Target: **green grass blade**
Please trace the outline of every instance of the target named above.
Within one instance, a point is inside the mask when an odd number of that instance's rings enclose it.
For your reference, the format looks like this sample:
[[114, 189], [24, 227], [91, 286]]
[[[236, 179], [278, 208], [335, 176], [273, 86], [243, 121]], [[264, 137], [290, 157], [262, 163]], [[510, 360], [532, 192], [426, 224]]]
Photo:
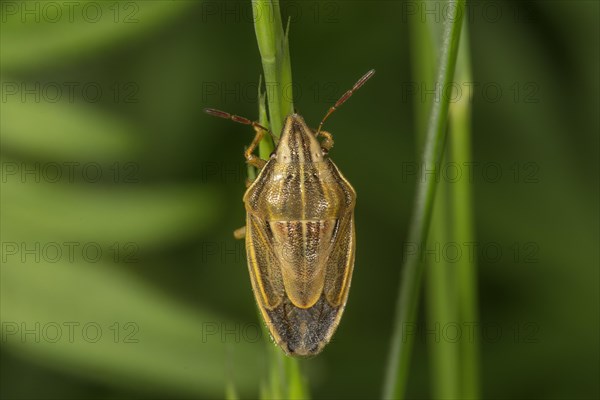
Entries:
[[[395, 316], [391, 348], [384, 386], [383, 397], [387, 399], [402, 398], [405, 394], [413, 335], [403, 338], [403, 328], [415, 322], [423, 269], [418, 251], [407, 255], [403, 267]], [[420, 248], [426, 242], [434, 202], [437, 178], [439, 174], [439, 161], [444, 150], [446, 125], [449, 104], [447, 97], [439, 95], [440, 101], [433, 103], [426, 138], [422, 164], [424, 169], [434, 172], [420, 180], [417, 187], [415, 209], [410, 229], [408, 242]], [[450, 14], [445, 22], [440, 49], [436, 92], [448, 86], [454, 77], [455, 67], [465, 6], [465, 0], [449, 1], [452, 5], [448, 7]]]
[[[293, 111], [292, 78], [288, 37], [289, 28], [284, 32], [281, 19], [279, 2], [275, 0], [268, 1], [262, 0], [252, 0], [256, 35], [262, 61], [267, 95], [261, 93], [259, 87], [259, 122], [264, 126], [270, 128], [276, 137], [280, 135], [284, 119]], [[281, 350], [269, 343], [269, 350], [270, 374], [268, 388], [261, 391], [263, 395], [275, 398], [304, 399], [309, 398], [309, 392], [304, 378], [301, 373], [298, 360], [285, 356]], [[266, 136], [260, 144], [259, 153], [261, 158], [267, 159], [274, 148], [271, 139]], [[269, 333], [265, 333], [265, 337], [269, 337]]]
[[285, 117], [293, 111], [292, 80], [289, 51], [287, 47], [287, 39], [283, 29], [280, 13], [279, 0], [253, 0], [254, 24], [264, 72], [265, 82], [268, 89], [269, 120], [274, 134], [279, 137]]
[[[453, 104], [449, 111], [449, 138], [448, 142], [451, 161], [457, 165], [468, 165], [471, 161], [471, 104], [469, 96], [463, 96], [457, 102]], [[451, 214], [455, 220], [452, 226], [452, 242], [457, 243], [471, 243], [475, 242], [474, 226], [472, 185], [469, 179], [464, 178], [452, 183], [451, 201], [452, 207]], [[477, 281], [476, 272], [477, 268], [476, 259], [469, 257], [461, 257], [455, 265], [457, 271], [456, 288], [460, 326], [466, 326], [478, 322]], [[475, 340], [467, 340], [466, 338], [460, 341], [460, 368], [461, 390], [460, 397], [466, 399], [480, 398], [479, 381], [479, 343]], [[470, 56], [467, 25], [465, 22], [462, 33], [461, 45], [459, 50], [455, 78], [456, 84], [462, 87], [463, 83], [472, 82], [470, 63]]]
[[[458, 343], [448, 339], [446, 329], [457, 323], [456, 278], [453, 265], [445, 256], [446, 246], [452, 241], [450, 229], [452, 220], [448, 203], [451, 197], [451, 188], [448, 182], [442, 178], [438, 186], [432, 217], [430, 232], [426, 248], [434, 254], [424, 258], [425, 265], [426, 328], [428, 332], [436, 332], [434, 337], [427, 335], [426, 345], [430, 363], [431, 394], [435, 398], [453, 399], [458, 397], [460, 385], [460, 365]], [[439, 51], [438, 27], [433, 18], [419, 18], [415, 15], [410, 21], [412, 72], [413, 78], [419, 88], [434, 88], [435, 58]], [[433, 98], [420, 94], [413, 103], [415, 108], [415, 127], [418, 134], [418, 149], [422, 148], [425, 137], [427, 118]], [[419, 1], [419, 7], [427, 8], [426, 1]], [[450, 156], [446, 154], [446, 161]]]
[[432, 394], [434, 398], [445, 399], [455, 399], [459, 397], [459, 388], [460, 384], [459, 373], [458, 343], [451, 338], [452, 331], [450, 327], [457, 323], [456, 304], [456, 288], [453, 264], [446, 257], [446, 246], [452, 242], [449, 231], [451, 225], [448, 202], [451, 195], [449, 183], [442, 179], [438, 184], [430, 230], [426, 248], [431, 253], [423, 260], [426, 264], [425, 279], [425, 284], [427, 320], [427, 330], [436, 332], [434, 338], [428, 335], [427, 346], [431, 362]]
[[[268, 117], [267, 104], [268, 99], [267, 98], [266, 92], [262, 92], [261, 83], [261, 79], [259, 79], [259, 91], [258, 95], [259, 109], [259, 123], [264, 127], [270, 129], [270, 125]], [[263, 160], [267, 160], [274, 149], [274, 145], [272, 139], [268, 136], [266, 134], [260, 144], [259, 151], [259, 155]]]

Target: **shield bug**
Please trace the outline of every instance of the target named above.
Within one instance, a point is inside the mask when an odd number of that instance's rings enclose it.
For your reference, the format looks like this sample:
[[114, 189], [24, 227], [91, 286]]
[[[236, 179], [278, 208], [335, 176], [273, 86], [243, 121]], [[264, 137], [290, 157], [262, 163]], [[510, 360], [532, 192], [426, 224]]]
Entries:
[[252, 126], [257, 134], [245, 153], [246, 161], [259, 169], [258, 177], [250, 184], [243, 198], [247, 214], [246, 226], [233, 233], [238, 239], [245, 237], [248, 266], [253, 290], [258, 306], [274, 340], [290, 356], [310, 356], [318, 354], [330, 340], [338, 325], [346, 304], [355, 260], [355, 237], [354, 214], [356, 193], [327, 154], [333, 145], [332, 134], [321, 130], [325, 120], [375, 73], [372, 69], [366, 74], [331, 107], [315, 131], [311, 130], [299, 114], [292, 114], [287, 117], [275, 150], [267, 161], [252, 154], [264, 135], [270, 132], [257, 122], [214, 109], [204, 109], [209, 114]]

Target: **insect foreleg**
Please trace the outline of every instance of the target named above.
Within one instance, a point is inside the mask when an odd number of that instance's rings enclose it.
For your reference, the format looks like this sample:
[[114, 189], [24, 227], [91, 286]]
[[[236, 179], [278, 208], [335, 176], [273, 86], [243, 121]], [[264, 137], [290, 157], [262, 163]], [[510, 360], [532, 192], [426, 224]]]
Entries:
[[252, 125], [256, 133], [254, 139], [250, 145], [246, 150], [244, 154], [247, 161], [250, 165], [254, 166], [260, 170], [263, 168], [266, 163], [266, 161], [253, 154], [254, 151], [259, 144], [265, 134], [265, 130], [261, 127]]
[[232, 120], [232, 121], [247, 125], [251, 125], [254, 129], [256, 134], [254, 139], [250, 146], [245, 150], [245, 158], [250, 165], [254, 166], [260, 170], [267, 162], [252, 154], [263, 137], [265, 133], [269, 133], [275, 142], [275, 138], [271, 131], [261, 125], [256, 121], [252, 121], [249, 119], [228, 113], [223, 111], [210, 108], [203, 109], [207, 114], [221, 118]]
[[321, 147], [327, 151], [328, 151], [333, 147], [334, 143], [332, 134], [326, 131], [320, 131], [319, 134], [320, 135], [324, 137], [324, 139], [321, 143]]
[[233, 233], [234, 238], [240, 240], [240, 239], [244, 239], [246, 235], [246, 226], [243, 226], [243, 227], [236, 229]]

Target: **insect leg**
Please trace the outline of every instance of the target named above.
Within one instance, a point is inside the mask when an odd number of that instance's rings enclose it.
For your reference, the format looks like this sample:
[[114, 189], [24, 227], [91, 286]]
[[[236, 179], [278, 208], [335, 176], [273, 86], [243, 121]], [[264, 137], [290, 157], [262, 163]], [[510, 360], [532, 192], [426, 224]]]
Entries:
[[240, 239], [244, 239], [246, 234], [246, 226], [243, 226], [243, 227], [236, 229], [233, 233], [234, 238], [240, 240]]
[[244, 153], [248, 163], [256, 167], [260, 170], [267, 162], [252, 154], [262, 139], [265, 133], [269, 133], [275, 142], [276, 142], [271, 131], [261, 125], [256, 121], [252, 121], [246, 118], [235, 115], [219, 110], [208, 108], [203, 109], [207, 114], [218, 117], [231, 120], [243, 124], [252, 126], [256, 133], [254, 140]]
[[254, 124], [253, 126], [255, 130], [256, 134], [252, 142], [249, 147], [245, 150], [244, 155], [246, 159], [249, 164], [254, 166], [260, 170], [263, 168], [266, 163], [266, 161], [253, 154], [254, 151], [259, 144], [263, 137], [265, 133], [265, 129], [256, 123], [256, 127]]
[[320, 131], [320, 135], [324, 137], [324, 139], [321, 143], [321, 147], [327, 151], [328, 151], [333, 147], [334, 143], [332, 134], [326, 131]]

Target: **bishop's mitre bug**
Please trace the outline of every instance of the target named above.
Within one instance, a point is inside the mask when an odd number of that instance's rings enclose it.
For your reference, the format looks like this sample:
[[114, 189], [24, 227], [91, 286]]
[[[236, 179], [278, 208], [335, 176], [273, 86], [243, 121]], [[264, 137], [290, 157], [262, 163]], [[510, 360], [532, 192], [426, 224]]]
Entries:
[[[208, 114], [252, 126], [257, 134], [245, 153], [246, 161], [259, 169], [259, 174], [249, 185], [243, 199], [247, 213], [246, 226], [233, 232], [237, 239], [245, 238], [248, 263], [253, 291], [260, 310], [274, 340], [290, 356], [310, 356], [318, 354], [330, 340], [339, 322], [347, 300], [355, 258], [355, 240], [354, 211], [356, 196], [354, 189], [327, 155], [333, 144], [332, 134], [321, 130], [326, 119], [376, 72], [371, 69], [330, 108], [314, 133], [299, 114], [288, 115], [275, 150], [267, 161], [252, 154], [265, 134], [272, 133], [257, 122], [214, 109], [204, 109]], [[320, 136], [325, 139], [320, 142], [316, 139]]]

